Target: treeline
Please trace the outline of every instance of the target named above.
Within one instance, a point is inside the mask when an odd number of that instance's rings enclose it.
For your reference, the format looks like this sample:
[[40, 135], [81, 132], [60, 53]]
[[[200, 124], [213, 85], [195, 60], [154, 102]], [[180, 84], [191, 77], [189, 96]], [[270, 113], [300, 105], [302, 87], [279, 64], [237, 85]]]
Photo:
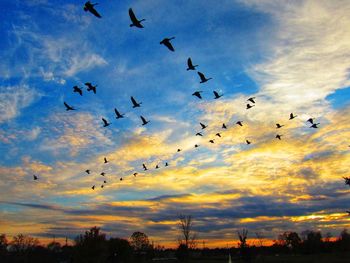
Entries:
[[129, 240], [120, 238], [111, 238], [107, 239], [105, 234], [101, 232], [98, 227], [94, 227], [87, 231], [83, 234], [76, 237], [73, 245], [63, 245], [54, 241], [45, 246], [41, 245], [38, 239], [28, 236], [20, 234], [13, 237], [11, 241], [8, 240], [5, 234], [0, 235], [0, 261], [5, 263], [10, 262], [16, 263], [23, 262], [57, 262], [62, 263], [67, 262], [88, 263], [93, 262], [108, 263], [116, 262], [120, 263], [143, 262], [150, 262], [155, 259], [166, 258], [171, 262], [187, 262], [190, 258], [194, 259], [225, 258], [230, 253], [233, 258], [239, 259], [244, 262], [253, 262], [262, 256], [281, 254], [311, 254], [330, 253], [346, 251], [350, 251], [350, 234], [344, 229], [337, 238], [333, 238], [327, 233], [324, 237], [320, 231], [305, 231], [299, 234], [295, 232], [285, 232], [279, 235], [272, 246], [263, 246], [263, 236], [257, 235], [250, 237], [262, 242], [257, 245], [248, 245], [249, 238], [247, 230], [238, 231], [237, 234], [239, 241], [237, 247], [222, 249], [211, 249], [203, 247], [199, 248], [198, 241], [184, 239], [179, 241], [177, 249], [168, 249], [158, 246], [153, 246], [150, 242], [146, 234], [139, 232], [134, 232]]

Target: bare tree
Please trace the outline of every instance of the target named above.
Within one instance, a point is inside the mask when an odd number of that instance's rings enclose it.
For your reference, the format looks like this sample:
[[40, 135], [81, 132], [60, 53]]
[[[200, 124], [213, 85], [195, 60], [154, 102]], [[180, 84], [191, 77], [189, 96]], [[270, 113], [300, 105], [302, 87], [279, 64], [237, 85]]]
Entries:
[[255, 232], [256, 238], [258, 239], [259, 245], [261, 248], [263, 246], [264, 238], [264, 237], [261, 233], [257, 232]]
[[193, 219], [191, 215], [180, 215], [179, 217], [180, 223], [179, 223], [181, 234], [182, 234], [180, 240], [179, 238], [179, 243], [184, 245], [188, 248], [192, 248], [191, 249], [195, 248], [196, 244], [196, 240], [197, 238], [195, 232], [194, 234], [193, 225]]

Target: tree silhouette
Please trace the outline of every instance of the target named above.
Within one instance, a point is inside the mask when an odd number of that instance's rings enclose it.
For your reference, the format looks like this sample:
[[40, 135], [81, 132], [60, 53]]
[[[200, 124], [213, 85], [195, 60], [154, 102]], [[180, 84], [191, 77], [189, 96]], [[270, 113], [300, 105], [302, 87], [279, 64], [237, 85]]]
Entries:
[[299, 237], [298, 233], [289, 231], [288, 231], [278, 236], [279, 244], [280, 245], [285, 246], [294, 251], [300, 247], [301, 241], [300, 237]]
[[39, 245], [39, 243], [38, 239], [29, 236], [27, 235], [19, 234], [15, 236], [14, 235], [13, 239], [10, 244], [12, 250], [18, 253], [24, 253], [35, 248], [35, 247]]
[[194, 249], [196, 245], [196, 234], [194, 233], [193, 226], [193, 220], [191, 215], [180, 215], [179, 218], [180, 222], [179, 224], [181, 233], [181, 237], [179, 240], [179, 244], [182, 244], [186, 246], [187, 248]]
[[131, 238], [131, 246], [135, 249], [133, 250], [140, 251], [144, 251], [149, 249], [150, 247], [150, 243], [148, 237], [145, 233], [137, 231], [132, 234], [130, 240]]

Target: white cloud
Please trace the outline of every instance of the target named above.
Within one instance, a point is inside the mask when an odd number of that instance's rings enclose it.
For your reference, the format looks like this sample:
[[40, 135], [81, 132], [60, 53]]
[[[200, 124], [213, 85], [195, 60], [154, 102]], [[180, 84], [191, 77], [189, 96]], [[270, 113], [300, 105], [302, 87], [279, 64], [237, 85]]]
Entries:
[[21, 110], [27, 107], [33, 103], [37, 99], [41, 96], [36, 90], [26, 85], [21, 85], [17, 86], [0, 87], [0, 123], [7, 121], [16, 117], [20, 115]]

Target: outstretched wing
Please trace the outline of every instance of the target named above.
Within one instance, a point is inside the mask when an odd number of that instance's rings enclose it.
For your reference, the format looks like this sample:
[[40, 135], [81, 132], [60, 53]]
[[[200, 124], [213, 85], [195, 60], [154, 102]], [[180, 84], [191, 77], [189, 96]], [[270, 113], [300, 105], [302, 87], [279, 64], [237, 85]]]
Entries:
[[197, 72], [201, 80], [201, 81], [205, 81], [206, 79], [204, 74], [200, 72]]
[[175, 50], [171, 43], [169, 42], [171, 41], [165, 41], [164, 44], [169, 50], [174, 51], [175, 51]]
[[129, 15], [131, 20], [133, 24], [137, 24], [138, 22], [138, 21], [132, 9], [133, 8], [129, 8]]
[[102, 17], [97, 11], [94, 7], [92, 7], [88, 10], [97, 17], [100, 18]]

